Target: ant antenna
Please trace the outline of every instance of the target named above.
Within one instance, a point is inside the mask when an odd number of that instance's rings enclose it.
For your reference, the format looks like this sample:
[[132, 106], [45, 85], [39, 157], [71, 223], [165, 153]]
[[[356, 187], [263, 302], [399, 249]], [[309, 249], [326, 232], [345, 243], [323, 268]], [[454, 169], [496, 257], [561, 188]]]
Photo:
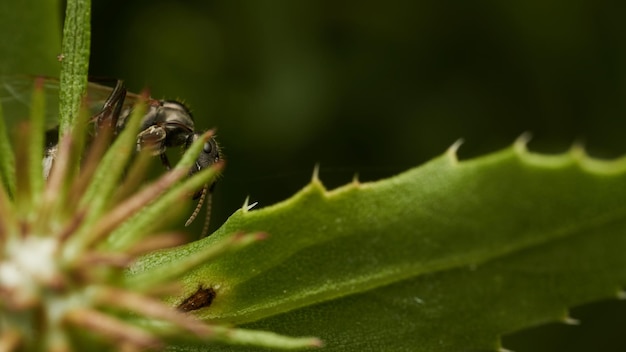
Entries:
[[207, 235], [209, 229], [210, 217], [212, 205], [212, 194], [209, 189], [209, 185], [206, 183], [202, 189], [200, 197], [195, 209], [186, 222], [184, 226], [189, 226], [197, 217], [201, 209], [202, 205], [206, 202], [207, 206], [205, 219], [200, 237], [201, 239]]
[[185, 227], [189, 226], [196, 218], [204, 202], [207, 193], [208, 187], [208, 185], [204, 185], [204, 186], [197, 205], [193, 212], [188, 219], [185, 224]]
[[[203, 226], [203, 227], [200, 238], [206, 237], [208, 233], [209, 227], [210, 217], [212, 206], [212, 194], [210, 191], [206, 200], [207, 207], [206, 205], [206, 213], [205, 220]], [[205, 191], [208, 187], [209, 186], [205, 186]]]

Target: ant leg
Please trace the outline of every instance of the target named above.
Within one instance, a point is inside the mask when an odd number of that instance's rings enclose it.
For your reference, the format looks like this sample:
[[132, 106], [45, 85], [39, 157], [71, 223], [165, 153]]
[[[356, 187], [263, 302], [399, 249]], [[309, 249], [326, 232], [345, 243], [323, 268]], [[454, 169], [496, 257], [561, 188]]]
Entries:
[[140, 132], [137, 136], [137, 151], [140, 151], [146, 148], [148, 148], [153, 156], [159, 155], [163, 155], [166, 149], [165, 142], [166, 136], [167, 138], [167, 133], [165, 129], [157, 125], [153, 125]]
[[104, 103], [102, 110], [92, 120], [98, 121], [97, 122], [98, 129], [107, 128], [115, 129], [120, 115], [122, 111], [123, 106], [127, 91], [122, 80], [117, 80], [115, 87]]
[[166, 154], [165, 153], [161, 153], [160, 156], [161, 161], [163, 165], [164, 165], [167, 170], [171, 170], [172, 168], [170, 163], [168, 159]]

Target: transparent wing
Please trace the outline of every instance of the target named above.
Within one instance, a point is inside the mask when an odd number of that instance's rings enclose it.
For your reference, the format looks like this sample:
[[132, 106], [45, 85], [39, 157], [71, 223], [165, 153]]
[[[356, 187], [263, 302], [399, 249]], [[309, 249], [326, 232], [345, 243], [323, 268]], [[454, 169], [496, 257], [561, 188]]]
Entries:
[[[8, 125], [12, 126], [18, 121], [28, 118], [30, 113], [31, 98], [36, 77], [21, 75], [23, 76], [16, 75], [12, 76], [0, 76], [0, 104], [2, 104], [3, 114]], [[59, 87], [59, 83], [58, 79], [52, 78], [44, 78], [44, 89], [46, 96], [46, 127], [53, 128], [58, 125]], [[95, 115], [100, 112], [105, 101], [111, 93], [113, 88], [99, 83], [89, 82], [87, 90], [87, 97], [86, 102], [92, 114]], [[128, 93], [124, 102], [124, 108], [132, 106], [138, 97], [137, 95]], [[111, 80], [114, 86], [115, 81]]]
[[[29, 117], [31, 100], [35, 79], [34, 77], [24, 76], [7, 76], [5, 77], [0, 77], [0, 102], [2, 106], [4, 118], [9, 126], [13, 125], [19, 121]], [[58, 117], [59, 93], [59, 86], [57, 81], [46, 79], [44, 83], [44, 89], [46, 93], [46, 120], [47, 126], [53, 126], [57, 124]]]

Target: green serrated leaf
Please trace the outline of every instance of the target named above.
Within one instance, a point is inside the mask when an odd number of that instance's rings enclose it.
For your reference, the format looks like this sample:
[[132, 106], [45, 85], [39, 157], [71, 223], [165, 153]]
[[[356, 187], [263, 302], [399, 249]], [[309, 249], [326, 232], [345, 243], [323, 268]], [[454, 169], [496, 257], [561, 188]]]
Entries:
[[515, 146], [481, 158], [457, 162], [454, 149], [424, 165], [387, 180], [362, 184], [356, 182], [329, 192], [316, 180], [286, 202], [255, 211], [237, 211], [215, 234], [203, 240], [145, 258], [134, 270], [158, 272], [159, 265], [167, 265], [204, 248], [234, 231], [266, 231], [270, 236], [267, 240], [206, 264], [182, 278], [189, 295], [201, 285], [214, 287], [217, 295], [210, 307], [195, 312], [202, 318], [293, 335], [320, 336], [329, 350], [356, 351], [367, 350], [420, 351], [495, 350], [501, 334], [540, 323], [565, 318], [569, 306], [615, 296], [626, 280], [626, 207], [623, 201], [626, 190], [626, 160], [607, 161], [591, 160], [577, 147], [562, 155], [547, 156], [526, 152], [524, 140]]

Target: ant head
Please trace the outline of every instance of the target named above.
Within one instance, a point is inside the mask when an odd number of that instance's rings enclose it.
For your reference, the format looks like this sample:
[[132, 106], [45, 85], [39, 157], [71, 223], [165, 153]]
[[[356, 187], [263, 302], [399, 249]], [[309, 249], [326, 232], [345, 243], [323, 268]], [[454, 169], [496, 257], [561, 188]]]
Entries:
[[[203, 148], [196, 160], [195, 165], [189, 170], [189, 176], [209, 167], [214, 164], [220, 161], [221, 157], [219, 146], [213, 137], [211, 137], [204, 143]], [[197, 216], [206, 198], [207, 210], [202, 232], [200, 237], [204, 237], [208, 233], [208, 229], [211, 207], [211, 196], [212, 190], [215, 185], [215, 180], [211, 184], [207, 184], [199, 191], [193, 195], [193, 199], [199, 199], [197, 206], [185, 224], [187, 226], [192, 223]], [[196, 132], [189, 135], [187, 139], [186, 146], [187, 148], [202, 135]]]
[[[195, 165], [191, 168], [190, 172], [190, 176], [220, 161], [221, 157], [220, 148], [213, 136], [210, 139], [206, 141], [201, 152], [196, 160]], [[195, 141], [200, 138], [201, 134], [196, 132], [192, 134], [188, 137], [187, 146], [191, 145]]]

